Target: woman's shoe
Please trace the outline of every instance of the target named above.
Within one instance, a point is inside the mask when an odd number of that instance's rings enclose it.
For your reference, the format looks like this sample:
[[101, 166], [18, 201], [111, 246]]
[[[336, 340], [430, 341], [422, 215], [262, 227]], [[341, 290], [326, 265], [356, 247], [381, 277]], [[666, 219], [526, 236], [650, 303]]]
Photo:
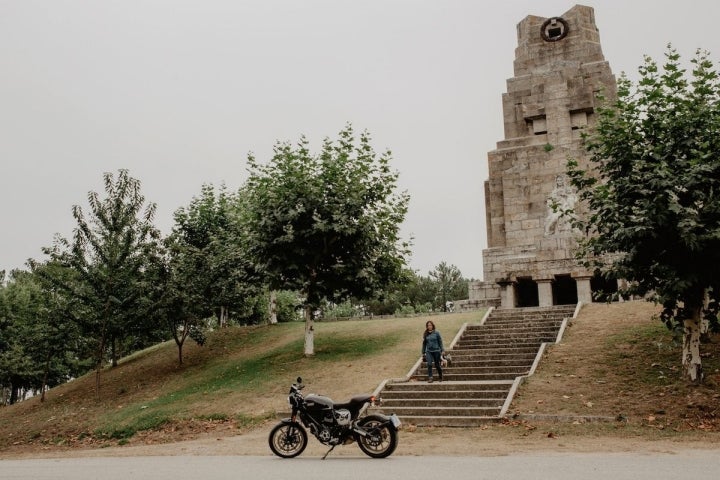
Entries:
[[433, 377], [429, 377], [428, 379], [428, 383], [433, 383]]

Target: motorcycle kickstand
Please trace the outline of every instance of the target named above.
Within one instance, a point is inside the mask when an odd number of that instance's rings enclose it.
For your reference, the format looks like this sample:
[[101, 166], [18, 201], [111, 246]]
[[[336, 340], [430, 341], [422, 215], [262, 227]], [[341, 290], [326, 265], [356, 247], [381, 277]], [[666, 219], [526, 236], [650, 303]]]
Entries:
[[333, 445], [325, 454], [321, 459], [321, 460], [325, 460], [326, 458], [329, 454], [335, 447], [337, 445]]

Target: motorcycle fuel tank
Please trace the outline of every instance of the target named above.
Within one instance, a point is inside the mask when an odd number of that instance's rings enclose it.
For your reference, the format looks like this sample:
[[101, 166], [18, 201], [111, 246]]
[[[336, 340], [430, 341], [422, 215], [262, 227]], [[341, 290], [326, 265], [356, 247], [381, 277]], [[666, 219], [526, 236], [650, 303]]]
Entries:
[[323, 396], [314, 394], [308, 394], [305, 398], [306, 407], [310, 410], [328, 410], [333, 408], [334, 402], [328, 397]]

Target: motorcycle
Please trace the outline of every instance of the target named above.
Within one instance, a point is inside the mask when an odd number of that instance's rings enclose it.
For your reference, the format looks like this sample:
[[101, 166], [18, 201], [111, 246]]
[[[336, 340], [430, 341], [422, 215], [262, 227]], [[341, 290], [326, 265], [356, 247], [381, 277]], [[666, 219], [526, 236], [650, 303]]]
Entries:
[[289, 392], [288, 399], [291, 409], [291, 417], [283, 419], [269, 433], [269, 446], [274, 454], [283, 458], [291, 458], [300, 455], [306, 448], [308, 441], [307, 429], [323, 444], [331, 447], [322, 458], [323, 460], [338, 445], [351, 443], [356, 441], [360, 449], [367, 455], [373, 458], [386, 458], [394, 452], [398, 443], [398, 431], [401, 425], [399, 418], [394, 413], [389, 416], [380, 414], [360, 415], [366, 404], [375, 405], [380, 399], [368, 394], [355, 396], [345, 403], [334, 403], [329, 397], [313, 394], [303, 395], [300, 391], [304, 388], [302, 378], [298, 377], [297, 382], [292, 384]]

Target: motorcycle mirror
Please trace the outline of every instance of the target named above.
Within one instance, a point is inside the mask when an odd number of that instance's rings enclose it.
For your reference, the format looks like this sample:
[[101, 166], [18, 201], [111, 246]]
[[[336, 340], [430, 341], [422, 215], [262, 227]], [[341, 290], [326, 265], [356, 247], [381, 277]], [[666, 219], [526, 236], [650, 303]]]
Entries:
[[301, 377], [297, 377], [297, 382], [298, 384], [302, 384], [302, 379]]

